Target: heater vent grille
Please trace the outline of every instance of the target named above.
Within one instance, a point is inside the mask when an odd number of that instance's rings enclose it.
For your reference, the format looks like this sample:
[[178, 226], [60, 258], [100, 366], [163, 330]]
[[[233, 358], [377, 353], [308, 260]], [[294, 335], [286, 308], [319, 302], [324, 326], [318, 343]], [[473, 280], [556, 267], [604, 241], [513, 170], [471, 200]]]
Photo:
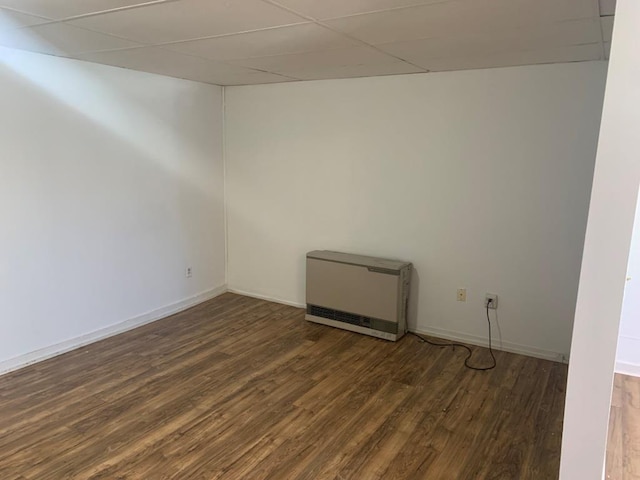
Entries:
[[307, 314], [340, 322], [351, 324], [395, 334], [398, 333], [397, 323], [350, 313], [325, 307], [322, 307], [314, 305], [307, 305]]

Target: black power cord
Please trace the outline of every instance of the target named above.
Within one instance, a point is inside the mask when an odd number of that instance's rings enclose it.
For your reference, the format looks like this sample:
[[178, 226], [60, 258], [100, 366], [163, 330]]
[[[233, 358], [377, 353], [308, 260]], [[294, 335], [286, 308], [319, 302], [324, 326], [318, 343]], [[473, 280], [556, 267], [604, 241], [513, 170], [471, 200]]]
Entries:
[[414, 332], [407, 332], [419, 338], [423, 342], [436, 347], [453, 347], [451, 348], [459, 347], [465, 349], [468, 353], [468, 354], [464, 361], [465, 367], [477, 371], [487, 371], [495, 368], [497, 364], [492, 348], [492, 340], [491, 325], [489, 311], [489, 305], [493, 302], [489, 298], [486, 308], [489, 336], [489, 350], [492, 360], [492, 365], [485, 367], [479, 367], [473, 366], [468, 363], [473, 354], [472, 350], [466, 345], [458, 343], [439, 343], [433, 342], [422, 336]]

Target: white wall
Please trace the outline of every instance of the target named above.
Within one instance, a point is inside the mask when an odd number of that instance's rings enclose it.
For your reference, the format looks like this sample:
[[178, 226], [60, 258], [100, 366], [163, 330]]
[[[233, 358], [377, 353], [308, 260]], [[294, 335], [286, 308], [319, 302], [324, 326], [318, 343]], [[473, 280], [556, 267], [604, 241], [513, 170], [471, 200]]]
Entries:
[[[132, 318], [134, 323], [156, 317], [211, 295], [225, 283], [224, 190], [222, 151], [222, 88], [93, 64], [0, 48], [0, 290], [0, 370], [5, 370], [87, 341], [119, 327], [114, 325]], [[185, 279], [185, 266], [193, 267], [193, 278]]]
[[616, 358], [616, 372], [640, 377], [640, 197], [636, 209], [627, 274], [628, 280], [625, 290]]
[[640, 50], [638, 46], [638, 26], [640, 22], [640, 3], [635, 0], [618, 0], [602, 119], [577, 302], [571, 350], [563, 432], [561, 480], [593, 480], [603, 478], [607, 432], [618, 333], [640, 176], [640, 162], [637, 157], [640, 147]]
[[[303, 305], [304, 301], [304, 255], [311, 249], [329, 249], [413, 260], [416, 270], [412, 329], [484, 344], [487, 332], [482, 305], [485, 292], [499, 294], [499, 331], [503, 348], [554, 359], [568, 354], [605, 79], [606, 63], [586, 63], [226, 88], [226, 146], [228, 209], [228, 282], [231, 289]], [[467, 303], [456, 302], [456, 288], [467, 287]]]

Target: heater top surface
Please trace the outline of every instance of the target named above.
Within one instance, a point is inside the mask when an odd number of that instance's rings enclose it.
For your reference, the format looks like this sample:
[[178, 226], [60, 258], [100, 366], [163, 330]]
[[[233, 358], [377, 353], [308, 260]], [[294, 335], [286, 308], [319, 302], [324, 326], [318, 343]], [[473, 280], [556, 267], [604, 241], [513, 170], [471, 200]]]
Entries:
[[345, 253], [323, 250], [318, 250], [307, 253], [307, 258], [346, 264], [396, 271], [399, 271], [411, 265], [411, 263], [407, 262], [360, 255], [349, 254]]

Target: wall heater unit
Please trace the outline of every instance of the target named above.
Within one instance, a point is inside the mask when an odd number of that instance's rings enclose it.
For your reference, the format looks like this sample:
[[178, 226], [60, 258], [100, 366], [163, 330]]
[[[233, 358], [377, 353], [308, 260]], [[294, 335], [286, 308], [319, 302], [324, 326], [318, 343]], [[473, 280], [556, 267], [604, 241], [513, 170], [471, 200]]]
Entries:
[[310, 321], [357, 332], [389, 340], [395, 341], [402, 337], [406, 331], [406, 320], [412, 263], [329, 251], [314, 251], [307, 254], [306, 263], [306, 296], [307, 310], [305, 318]]

